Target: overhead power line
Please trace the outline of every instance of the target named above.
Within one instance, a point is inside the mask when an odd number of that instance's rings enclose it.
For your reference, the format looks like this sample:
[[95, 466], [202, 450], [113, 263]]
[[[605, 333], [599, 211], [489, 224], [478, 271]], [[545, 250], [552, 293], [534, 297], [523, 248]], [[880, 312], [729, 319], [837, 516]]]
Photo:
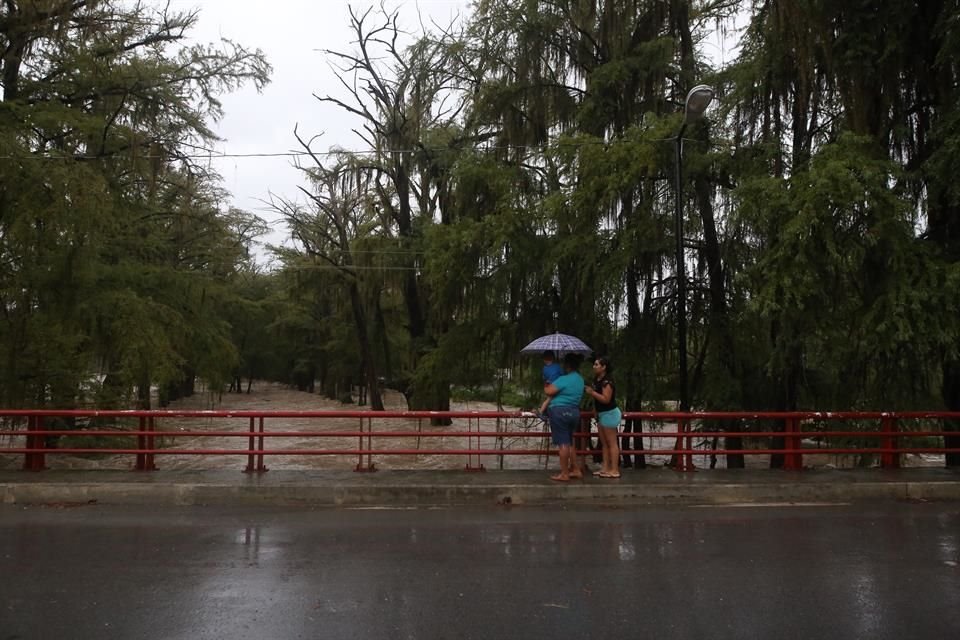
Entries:
[[[437, 153], [456, 150], [448, 147], [423, 147], [416, 149], [355, 150], [335, 149], [315, 152], [301, 151], [256, 152], [240, 153], [220, 152], [187, 144], [199, 151], [185, 154], [170, 155], [148, 154], [135, 156], [139, 159], [150, 160], [192, 159], [197, 160], [232, 159], [278, 158], [290, 158], [342, 156], [371, 156], [379, 154], [396, 154]], [[0, 160], [82, 160], [86, 161], [125, 157], [128, 153], [105, 154], [101, 155], [71, 154], [28, 153], [20, 155], [0, 155]], [[549, 145], [486, 145], [471, 149], [475, 151], [484, 152], [527, 150], [545, 151]], [[610, 146], [627, 143], [626, 140], [603, 141], [580, 141], [554, 143], [560, 147]], [[658, 138], [644, 141], [647, 142], [673, 142], [677, 138]]]

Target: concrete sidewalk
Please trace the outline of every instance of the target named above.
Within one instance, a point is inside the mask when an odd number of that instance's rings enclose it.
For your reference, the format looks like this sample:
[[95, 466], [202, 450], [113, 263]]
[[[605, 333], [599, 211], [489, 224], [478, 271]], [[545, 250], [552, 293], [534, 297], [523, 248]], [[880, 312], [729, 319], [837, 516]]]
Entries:
[[960, 500], [960, 470], [930, 469], [878, 470], [812, 470], [797, 472], [766, 470], [702, 470], [686, 474], [662, 468], [624, 471], [621, 479], [589, 479], [560, 483], [550, 481], [545, 471], [490, 471], [476, 474], [459, 471], [383, 471], [368, 473], [275, 470], [262, 474], [244, 474], [238, 471], [160, 471], [148, 473], [125, 471], [55, 470], [39, 472], [0, 471], [0, 502], [7, 504], [56, 504], [61, 505], [108, 504], [193, 505], [295, 505], [320, 507], [395, 506], [427, 506], [566, 503], [643, 504], [825, 503], [874, 499], [939, 500]]

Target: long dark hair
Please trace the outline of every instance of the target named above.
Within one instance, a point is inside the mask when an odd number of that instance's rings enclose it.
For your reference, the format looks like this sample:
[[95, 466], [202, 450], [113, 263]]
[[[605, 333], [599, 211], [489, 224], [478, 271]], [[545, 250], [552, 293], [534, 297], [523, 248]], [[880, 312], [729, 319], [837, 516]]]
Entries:
[[599, 362], [601, 365], [605, 367], [605, 371], [604, 378], [612, 381], [611, 374], [613, 370], [613, 366], [609, 358], [605, 356], [599, 356], [594, 359], [595, 362]]

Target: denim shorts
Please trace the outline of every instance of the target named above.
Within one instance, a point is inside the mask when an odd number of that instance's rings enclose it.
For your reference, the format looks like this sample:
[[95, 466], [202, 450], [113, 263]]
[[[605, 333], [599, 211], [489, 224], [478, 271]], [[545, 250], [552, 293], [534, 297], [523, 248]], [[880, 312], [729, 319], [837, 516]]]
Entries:
[[547, 413], [549, 420], [553, 444], [559, 446], [568, 445], [572, 445], [573, 439], [573, 435], [579, 425], [580, 419], [580, 411], [578, 407], [548, 407]]

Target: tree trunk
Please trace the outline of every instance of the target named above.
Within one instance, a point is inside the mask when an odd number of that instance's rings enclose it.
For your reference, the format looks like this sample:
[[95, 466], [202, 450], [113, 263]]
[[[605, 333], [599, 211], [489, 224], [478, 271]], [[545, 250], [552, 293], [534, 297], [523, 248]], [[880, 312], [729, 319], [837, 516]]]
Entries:
[[[703, 255], [707, 265], [710, 302], [709, 330], [713, 338], [708, 341], [714, 351], [714, 357], [724, 375], [731, 380], [742, 380], [741, 370], [737, 357], [735, 342], [730, 330], [730, 322], [720, 244], [718, 237], [710, 185], [705, 176], [698, 176], [695, 181], [695, 189], [704, 237]], [[745, 458], [743, 454], [728, 454], [726, 458], [727, 468], [745, 468]], [[724, 409], [743, 409], [743, 396], [726, 398], [722, 402]], [[742, 420], [727, 420], [722, 422], [721, 429], [726, 432], [740, 432], [742, 428]], [[727, 437], [723, 448], [730, 450], [742, 450], [743, 442], [740, 437]]]
[[137, 385], [137, 409], [144, 410], [150, 410], [152, 405], [151, 392], [151, 381], [149, 375], [144, 372]]
[[383, 411], [384, 407], [379, 386], [379, 378], [372, 352], [367, 328], [366, 313], [362, 303], [360, 292], [355, 280], [349, 283], [349, 292], [353, 314], [361, 355], [361, 365], [364, 373], [366, 384], [369, 394], [371, 408], [376, 411]]
[[[779, 412], [795, 411], [797, 407], [797, 395], [800, 376], [801, 348], [793, 344], [789, 349], [786, 366], [779, 372], [778, 379], [776, 403], [775, 410]], [[785, 464], [785, 454], [771, 454], [770, 461], [770, 468], [782, 469]], [[771, 449], [786, 449], [786, 437], [774, 437]], [[786, 431], [785, 421], [781, 420], [776, 422], [775, 429], [779, 431]]]
[[[428, 388], [420, 389], [414, 389], [408, 400], [410, 410], [437, 411], [445, 412], [450, 411], [450, 384], [443, 380], [435, 380]], [[448, 418], [434, 418], [430, 420], [432, 426], [449, 426], [453, 421]]]

